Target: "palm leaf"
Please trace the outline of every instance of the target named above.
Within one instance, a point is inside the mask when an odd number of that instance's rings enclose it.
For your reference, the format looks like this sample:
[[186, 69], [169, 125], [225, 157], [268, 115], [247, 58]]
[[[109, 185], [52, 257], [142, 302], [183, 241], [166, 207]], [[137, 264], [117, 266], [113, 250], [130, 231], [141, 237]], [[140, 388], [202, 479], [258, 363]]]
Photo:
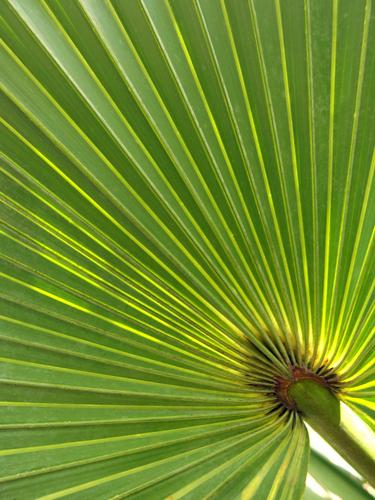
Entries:
[[[298, 365], [335, 383], [341, 397], [372, 426], [374, 357], [373, 314], [374, 113], [373, 104], [375, 27], [372, 0], [248, 0], [230, 1], [95, 0], [4, 0], [1, 4], [1, 245], [1, 397], [1, 498], [93, 498], [301, 498], [310, 454], [307, 432], [298, 414], [283, 409], [275, 394], [275, 383]], [[328, 475], [314, 454], [311, 473]]]
[[309, 438], [312, 438], [312, 444], [304, 500], [320, 498], [335, 498], [335, 496], [343, 499], [347, 498], [368, 500], [374, 496], [369, 492], [373, 491], [369, 485], [363, 482], [355, 470], [348, 466], [334, 450], [317, 435], [313, 431]]

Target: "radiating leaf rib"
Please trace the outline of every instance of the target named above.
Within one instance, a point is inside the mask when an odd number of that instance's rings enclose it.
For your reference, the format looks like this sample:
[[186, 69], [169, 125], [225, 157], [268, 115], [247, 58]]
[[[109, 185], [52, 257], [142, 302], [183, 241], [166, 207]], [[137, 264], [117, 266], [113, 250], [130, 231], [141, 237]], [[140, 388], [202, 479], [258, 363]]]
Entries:
[[[373, 429], [374, 330], [373, 315], [374, 112], [373, 101], [375, 21], [371, 0], [303, 0], [264, 0], [214, 1], [154, 0], [127, 2], [120, 0], [5, 0], [0, 6], [1, 45], [0, 180], [0, 498], [56, 498], [218, 498], [301, 499], [309, 458], [308, 437], [300, 415], [286, 408], [276, 387], [298, 368], [320, 374]], [[343, 482], [362, 499], [366, 494], [314, 454], [310, 463], [311, 477], [329, 489], [334, 482], [341, 494]], [[309, 480], [306, 498], [313, 497], [313, 481]]]

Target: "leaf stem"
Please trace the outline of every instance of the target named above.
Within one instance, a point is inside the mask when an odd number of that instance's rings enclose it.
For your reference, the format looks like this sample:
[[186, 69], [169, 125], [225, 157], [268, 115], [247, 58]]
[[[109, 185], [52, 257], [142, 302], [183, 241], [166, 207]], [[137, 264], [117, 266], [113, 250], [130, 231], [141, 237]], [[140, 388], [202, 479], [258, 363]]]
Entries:
[[375, 434], [350, 408], [341, 401], [327, 388], [311, 380], [302, 380], [290, 385], [289, 394], [295, 402], [304, 419], [350, 464], [373, 486], [375, 486]]

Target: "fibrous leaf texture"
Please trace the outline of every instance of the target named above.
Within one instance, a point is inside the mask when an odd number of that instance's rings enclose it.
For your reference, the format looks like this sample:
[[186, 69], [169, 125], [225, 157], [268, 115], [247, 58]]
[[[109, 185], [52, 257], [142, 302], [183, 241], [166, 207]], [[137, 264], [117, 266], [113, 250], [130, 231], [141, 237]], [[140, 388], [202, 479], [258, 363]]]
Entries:
[[[300, 499], [303, 495], [309, 456], [308, 434], [300, 415], [282, 406], [274, 392], [277, 381], [288, 379], [295, 368], [322, 376], [369, 425], [373, 425], [373, 288], [375, 18], [372, 0], [1, 0], [1, 24], [0, 291], [0, 449], [0, 497], [5, 499], [52, 498], [227, 499]], [[330, 488], [349, 480], [314, 454], [310, 472]], [[351, 499], [367, 497], [358, 483], [348, 486]]]

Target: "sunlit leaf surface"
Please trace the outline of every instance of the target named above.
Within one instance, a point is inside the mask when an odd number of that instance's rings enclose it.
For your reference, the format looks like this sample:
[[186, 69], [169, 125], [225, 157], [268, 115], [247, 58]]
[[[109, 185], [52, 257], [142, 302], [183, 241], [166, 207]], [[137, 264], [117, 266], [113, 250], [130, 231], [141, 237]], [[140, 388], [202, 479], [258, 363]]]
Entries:
[[[0, 497], [6, 499], [51, 498], [138, 498], [299, 499], [303, 494], [309, 456], [308, 433], [299, 417], [282, 409], [273, 392], [276, 378], [289, 376], [292, 366], [300, 366], [341, 382], [341, 396], [371, 424], [374, 368], [373, 305], [374, 148], [375, 6], [371, 0], [138, 0], [2, 0], [0, 4], [2, 40], [0, 62], [1, 99], [0, 220], [1, 284]], [[311, 475], [330, 490], [326, 466], [314, 454]]]

